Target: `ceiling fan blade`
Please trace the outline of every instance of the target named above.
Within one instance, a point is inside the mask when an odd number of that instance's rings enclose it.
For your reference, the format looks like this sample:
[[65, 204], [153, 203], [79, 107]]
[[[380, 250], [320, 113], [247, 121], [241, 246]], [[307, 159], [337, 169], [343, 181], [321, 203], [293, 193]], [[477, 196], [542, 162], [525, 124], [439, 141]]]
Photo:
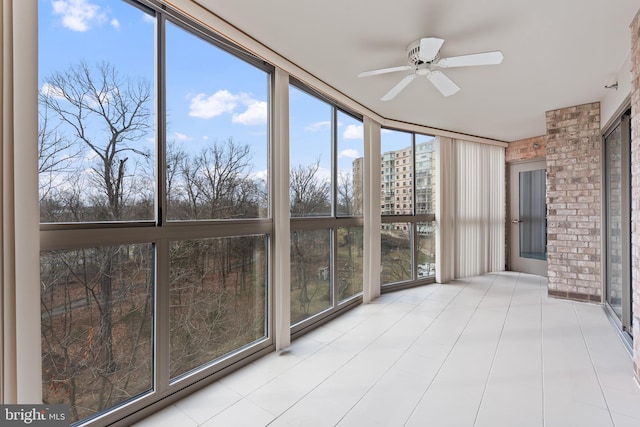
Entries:
[[503, 54], [499, 51], [493, 51], [491, 52], [479, 53], [439, 59], [435, 64], [439, 67], [446, 68], [471, 66], [486, 65], [493, 65], [500, 64], [503, 59]]
[[400, 66], [387, 68], [368, 71], [363, 72], [359, 74], [358, 73], [358, 77], [365, 77], [394, 72], [402, 71], [406, 71], [414, 68], [408, 65], [404, 65], [406, 66]]
[[440, 71], [432, 71], [426, 75], [427, 79], [434, 85], [443, 96], [447, 97], [456, 93], [461, 89], [456, 84], [443, 73]]
[[406, 76], [381, 98], [382, 101], [387, 101], [392, 99], [406, 87], [416, 76], [415, 74], [410, 74]]
[[420, 41], [419, 59], [423, 62], [431, 62], [437, 55], [444, 41], [443, 39], [435, 38], [422, 38]]

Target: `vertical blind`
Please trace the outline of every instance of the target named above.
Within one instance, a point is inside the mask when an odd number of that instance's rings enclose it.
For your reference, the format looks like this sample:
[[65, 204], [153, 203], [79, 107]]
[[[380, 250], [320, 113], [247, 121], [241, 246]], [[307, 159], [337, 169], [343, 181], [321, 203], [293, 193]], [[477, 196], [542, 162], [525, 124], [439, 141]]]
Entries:
[[439, 137], [435, 147], [439, 167], [436, 178], [437, 194], [436, 212], [438, 256], [436, 271], [436, 280], [441, 283], [457, 278], [504, 270], [505, 262], [505, 157], [504, 148], [461, 140]]

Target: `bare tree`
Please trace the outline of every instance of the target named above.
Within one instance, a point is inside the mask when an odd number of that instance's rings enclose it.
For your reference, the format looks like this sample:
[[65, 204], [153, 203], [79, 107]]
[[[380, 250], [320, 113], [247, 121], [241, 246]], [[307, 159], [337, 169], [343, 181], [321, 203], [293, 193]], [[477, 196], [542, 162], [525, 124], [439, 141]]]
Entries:
[[245, 215], [241, 212], [246, 205], [240, 196], [244, 195], [241, 191], [249, 174], [250, 166], [250, 150], [248, 145], [240, 146], [230, 139], [223, 145], [215, 144], [204, 149], [195, 159], [195, 164], [199, 172], [198, 178], [194, 183], [203, 195], [204, 201], [208, 209], [209, 218], [225, 218]]
[[167, 182], [169, 209], [169, 214], [172, 219], [221, 219], [258, 216], [258, 211], [263, 195], [256, 181], [250, 176], [251, 168], [251, 154], [249, 145], [239, 145], [230, 138], [223, 143], [216, 142], [195, 155], [190, 155], [182, 150], [172, 147], [168, 150], [167, 167]]
[[58, 128], [60, 124], [50, 117], [50, 112], [46, 105], [42, 105], [39, 111], [38, 148], [39, 194], [41, 208], [40, 215], [42, 222], [53, 222], [67, 219], [71, 208], [63, 203], [73, 192], [73, 184], [78, 181], [78, 169], [75, 162], [80, 152], [79, 147]]
[[[297, 231], [292, 234], [292, 246], [291, 250], [292, 264], [292, 288], [296, 289], [292, 298], [296, 299], [299, 306], [300, 314], [292, 315], [292, 320], [299, 320], [311, 313], [313, 304], [317, 305], [324, 294], [323, 290], [327, 289], [325, 277], [319, 277], [320, 272], [328, 266], [324, 252], [326, 245], [322, 232], [314, 231]], [[331, 188], [329, 180], [319, 176], [320, 164], [319, 159], [316, 163], [305, 166], [300, 165], [290, 171], [290, 195], [291, 215], [295, 217], [310, 216], [328, 214], [331, 206], [330, 202]]]
[[[94, 194], [87, 188], [73, 200], [81, 205], [83, 201], [91, 201], [92, 220], [121, 220], [128, 219], [125, 210], [129, 196], [141, 189], [134, 188], [135, 180], [128, 175], [129, 156], [136, 156], [139, 161], [133, 161], [134, 169], [151, 156], [149, 152], [134, 145], [149, 132], [152, 115], [150, 104], [152, 97], [150, 84], [143, 80], [132, 81], [121, 77], [113, 65], [102, 63], [93, 68], [82, 62], [61, 72], [53, 72], [47, 79], [39, 95], [40, 109], [46, 119], [41, 124], [41, 141], [51, 141], [51, 128], [68, 132], [67, 138], [79, 149], [87, 150], [93, 159], [92, 170], [89, 180], [94, 183]], [[102, 364], [106, 373], [113, 373], [117, 369], [113, 349], [113, 304], [114, 264], [118, 264], [119, 253], [113, 246], [102, 249], [100, 292], [95, 293], [100, 311], [100, 344], [102, 351]], [[55, 145], [55, 141], [67, 141], [61, 138], [54, 138], [42, 151], [40, 155], [59, 154], [69, 148], [64, 145]], [[49, 122], [55, 117], [58, 121], [55, 127], [49, 127]], [[51, 167], [61, 164], [50, 161]], [[47, 164], [43, 157], [40, 164]]]
[[152, 99], [151, 85], [144, 80], [132, 81], [120, 77], [115, 67], [107, 63], [98, 64], [93, 70], [86, 63], [82, 62], [64, 71], [51, 73], [40, 95], [41, 110], [48, 110], [62, 122], [75, 140], [95, 158], [93, 165], [93, 176], [98, 192], [105, 198], [107, 208], [106, 218], [95, 218], [99, 220], [125, 220], [125, 200], [131, 188], [126, 186], [127, 170], [130, 155], [137, 155], [139, 159], [148, 159], [150, 155], [149, 151], [132, 144], [148, 134], [152, 117], [150, 103]]
[[[167, 205], [170, 211], [175, 211], [180, 209], [180, 202], [186, 198], [183, 186], [180, 185], [180, 172], [182, 167], [188, 156], [185, 150], [182, 149], [177, 146], [174, 141], [169, 141], [166, 148], [166, 181]], [[179, 215], [172, 215], [175, 217], [182, 217]]]
[[338, 209], [340, 213], [350, 215], [356, 214], [355, 200], [353, 174], [347, 171], [339, 171], [338, 178], [338, 184], [337, 188], [338, 194]]
[[412, 279], [412, 259], [410, 239], [410, 229], [383, 229], [381, 233], [381, 252], [383, 268], [382, 275], [383, 284]]
[[292, 169], [290, 173], [290, 180], [291, 216], [309, 216], [325, 214], [330, 208], [330, 200], [331, 190], [329, 181], [318, 176], [320, 165], [319, 159], [316, 163], [306, 166], [300, 165], [296, 168]]

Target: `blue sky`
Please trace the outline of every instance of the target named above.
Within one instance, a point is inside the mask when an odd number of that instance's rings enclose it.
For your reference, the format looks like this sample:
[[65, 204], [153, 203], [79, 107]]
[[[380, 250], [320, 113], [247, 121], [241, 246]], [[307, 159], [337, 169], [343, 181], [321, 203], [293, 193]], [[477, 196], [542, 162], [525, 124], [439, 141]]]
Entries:
[[[167, 120], [167, 140], [195, 153], [213, 141], [224, 141], [231, 137], [236, 143], [251, 145], [254, 174], [265, 175], [267, 166], [267, 106], [269, 90], [268, 75], [261, 69], [254, 67], [173, 24], [168, 24], [166, 36]], [[39, 53], [40, 87], [44, 86], [47, 75], [54, 71], [62, 71], [82, 60], [91, 66], [106, 60], [116, 67], [122, 75], [134, 79], [143, 78], [153, 85], [155, 61], [155, 24], [153, 18], [123, 1], [77, 0], [39, 0]], [[293, 90], [291, 94], [291, 165], [310, 164], [320, 159], [323, 173], [329, 174], [331, 154], [328, 128], [331, 118], [326, 105], [314, 98]], [[353, 159], [363, 156], [362, 123], [342, 113], [338, 121], [339, 148], [336, 152], [340, 170], [350, 170]], [[155, 135], [151, 134], [145, 140], [153, 148]]]

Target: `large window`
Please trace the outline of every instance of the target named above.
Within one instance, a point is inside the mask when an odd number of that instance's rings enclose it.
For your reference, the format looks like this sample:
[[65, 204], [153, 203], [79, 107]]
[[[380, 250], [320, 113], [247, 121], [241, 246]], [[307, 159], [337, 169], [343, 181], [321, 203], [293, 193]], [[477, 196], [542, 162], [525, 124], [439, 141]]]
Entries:
[[291, 222], [291, 322], [296, 329], [334, 312], [362, 293], [363, 263], [362, 213], [363, 205], [363, 139], [362, 120], [341, 110], [333, 103], [292, 84], [290, 88], [290, 200]]
[[431, 136], [383, 128], [381, 138], [380, 173], [381, 177], [380, 196], [380, 205], [382, 217], [381, 236], [381, 257], [382, 261], [381, 282], [384, 287], [389, 287], [433, 280], [435, 273], [434, 185], [435, 169], [433, 144], [436, 139]]
[[39, 1], [39, 164], [41, 235], [41, 300], [43, 395], [45, 403], [70, 405], [71, 421], [109, 420], [106, 411], [117, 406], [131, 412], [209, 375], [270, 344], [268, 302], [271, 223], [269, 205], [269, 139], [268, 118], [271, 69], [201, 29], [188, 25], [175, 14], [127, 1], [74, 3]]
[[242, 59], [233, 56], [176, 24], [166, 23], [166, 87], [167, 125], [166, 130], [167, 152], [167, 220], [202, 220], [238, 218], [264, 218], [268, 216], [267, 184], [268, 180], [268, 129], [267, 125], [269, 80], [262, 69], [248, 66]]

